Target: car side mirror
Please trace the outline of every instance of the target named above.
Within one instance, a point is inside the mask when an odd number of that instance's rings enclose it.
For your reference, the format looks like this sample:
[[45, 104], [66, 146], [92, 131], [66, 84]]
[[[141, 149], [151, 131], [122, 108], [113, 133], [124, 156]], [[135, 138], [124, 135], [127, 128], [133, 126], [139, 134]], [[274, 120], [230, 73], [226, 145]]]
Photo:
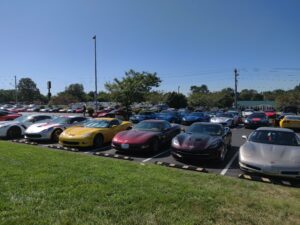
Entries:
[[243, 139], [247, 140], [248, 139], [246, 135], [243, 135], [242, 138]]

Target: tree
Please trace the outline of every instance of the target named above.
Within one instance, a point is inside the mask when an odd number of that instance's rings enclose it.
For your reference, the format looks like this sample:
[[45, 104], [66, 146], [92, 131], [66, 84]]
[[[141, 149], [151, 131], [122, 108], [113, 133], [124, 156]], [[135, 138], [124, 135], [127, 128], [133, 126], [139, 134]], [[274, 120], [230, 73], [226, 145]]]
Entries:
[[78, 102], [78, 99], [75, 97], [69, 94], [64, 92], [61, 92], [59, 93], [55, 96], [52, 97], [49, 103], [51, 105], [68, 105], [72, 103]]
[[0, 89], [0, 103], [4, 103], [15, 102], [15, 90], [4, 90]]
[[151, 91], [153, 92], [149, 92], [145, 97], [145, 101], [146, 101], [152, 104], [158, 104], [164, 102], [165, 98], [164, 97], [164, 93], [161, 91]]
[[156, 73], [152, 73], [144, 72], [140, 73], [133, 70], [129, 70], [128, 72], [125, 72], [125, 76], [120, 80], [116, 78], [112, 83], [109, 82], [105, 84], [105, 87], [109, 92], [113, 100], [118, 102], [125, 106], [127, 113], [129, 112], [129, 108], [132, 103], [136, 102], [140, 102], [145, 100], [145, 96], [150, 92], [153, 87], [158, 87], [161, 82], [160, 78], [158, 77]]
[[102, 91], [101, 90], [98, 94], [97, 100], [100, 102], [107, 102], [111, 101], [111, 97], [109, 93]]
[[202, 84], [201, 86], [196, 86], [194, 85], [190, 87], [191, 92], [193, 93], [197, 93], [208, 94], [209, 92], [207, 85]]
[[36, 100], [39, 100], [41, 96], [40, 92], [36, 85], [36, 83], [29, 78], [23, 78], [19, 80], [18, 87], [18, 98], [20, 101], [27, 102], [32, 102]]
[[82, 102], [86, 101], [86, 95], [84, 91], [84, 88], [82, 84], [74, 83], [76, 84], [71, 84], [67, 87], [65, 89], [64, 93], [74, 97], [74, 98], [78, 99], [78, 101]]
[[179, 108], [185, 108], [187, 105], [187, 100], [186, 96], [180, 93], [174, 92], [170, 92], [165, 94], [165, 102], [169, 107], [178, 109]]

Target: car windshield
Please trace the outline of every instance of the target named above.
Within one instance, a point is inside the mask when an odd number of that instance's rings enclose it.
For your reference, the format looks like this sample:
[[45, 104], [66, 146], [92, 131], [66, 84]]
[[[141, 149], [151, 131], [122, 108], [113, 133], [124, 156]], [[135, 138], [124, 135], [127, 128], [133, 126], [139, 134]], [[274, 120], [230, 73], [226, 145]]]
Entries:
[[104, 120], [90, 120], [86, 122], [85, 122], [83, 126], [89, 128], [108, 128], [109, 126], [110, 121]]
[[267, 116], [263, 113], [255, 113], [251, 115], [250, 114], [249, 118], [261, 118], [261, 119], [266, 117]]
[[68, 124], [70, 122], [70, 118], [66, 117], [58, 117], [50, 121], [51, 123], [64, 124]]
[[134, 127], [134, 130], [149, 131], [154, 131], [159, 132], [157, 131], [162, 131], [163, 127], [163, 123], [159, 122], [152, 122], [148, 121], [144, 121], [139, 123]]
[[222, 135], [222, 126], [218, 125], [210, 124], [195, 124], [191, 126], [190, 126], [188, 130], [187, 129], [187, 133], [194, 134], [194, 133], [199, 134], [205, 134], [213, 136], [218, 136]]
[[200, 112], [194, 112], [189, 115], [193, 116], [197, 116], [200, 117], [204, 116], [204, 114]]
[[233, 118], [233, 115], [229, 113], [219, 113], [215, 115], [218, 117], [222, 117], [229, 118]]
[[300, 116], [286, 116], [286, 119], [289, 120], [300, 120]]
[[277, 145], [296, 146], [300, 146], [300, 142], [299, 139], [295, 133], [291, 132], [278, 131], [268, 130], [256, 130], [250, 135], [249, 140], [250, 141], [260, 143]]
[[30, 116], [21, 116], [13, 120], [20, 123], [23, 123], [27, 121], [29, 119], [33, 117]]

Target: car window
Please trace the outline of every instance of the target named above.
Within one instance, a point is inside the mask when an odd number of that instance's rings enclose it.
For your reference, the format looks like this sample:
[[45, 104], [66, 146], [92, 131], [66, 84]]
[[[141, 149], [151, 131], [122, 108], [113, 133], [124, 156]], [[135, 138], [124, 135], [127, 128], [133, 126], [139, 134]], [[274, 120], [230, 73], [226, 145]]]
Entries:
[[164, 130], [167, 129], [171, 128], [170, 122], [169, 124], [166, 120], [163, 124], [163, 128]]
[[120, 121], [118, 120], [112, 120], [110, 123], [110, 127], [112, 127], [114, 125], [118, 126], [119, 124], [120, 126]]

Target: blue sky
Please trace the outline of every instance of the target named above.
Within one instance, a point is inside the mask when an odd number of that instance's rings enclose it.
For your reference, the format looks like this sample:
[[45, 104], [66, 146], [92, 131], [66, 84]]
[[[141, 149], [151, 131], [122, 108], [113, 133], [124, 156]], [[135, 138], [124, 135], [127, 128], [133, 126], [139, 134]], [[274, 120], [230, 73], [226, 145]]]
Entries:
[[46, 93], [46, 82], [51, 79], [54, 93], [62, 90], [71, 83], [82, 83], [87, 91], [94, 90], [94, 67], [93, 36], [97, 34], [98, 74], [98, 89], [104, 90], [104, 83], [123, 76], [125, 71], [132, 69], [138, 71], [157, 72], [163, 81], [159, 89], [166, 91], [175, 91], [179, 85], [182, 92], [187, 94], [191, 85], [207, 84], [210, 90], [219, 90], [225, 87], [234, 87], [233, 68], [238, 68], [240, 75], [238, 89], [253, 88], [260, 91], [281, 88], [286, 90], [300, 83], [300, 1], [293, 0], [191, 0], [98, 0], [66, 1], [2, 0], [0, 4], [0, 76], [1, 80], [0, 89], [12, 88], [14, 74], [18, 77], [31, 77], [38, 85], [42, 93]]

